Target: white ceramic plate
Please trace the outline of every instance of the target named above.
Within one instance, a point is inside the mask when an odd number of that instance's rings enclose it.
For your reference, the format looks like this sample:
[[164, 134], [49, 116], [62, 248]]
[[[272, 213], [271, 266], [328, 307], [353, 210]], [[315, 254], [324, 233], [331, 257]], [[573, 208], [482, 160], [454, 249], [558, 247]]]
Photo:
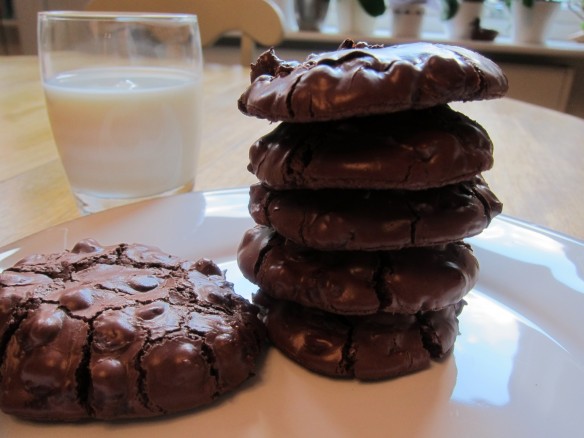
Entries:
[[[584, 423], [584, 344], [580, 323], [584, 308], [584, 243], [504, 217], [499, 217], [478, 237], [469, 239], [481, 264], [480, 282], [470, 294], [460, 320], [460, 332], [453, 355], [425, 371], [393, 380], [367, 384], [329, 379], [311, 373], [289, 361], [274, 349], [270, 350], [256, 377], [239, 390], [210, 407], [162, 419], [118, 423], [40, 424], [25, 422], [0, 414], [0, 437], [115, 437], [181, 436], [270, 437], [551, 437], [583, 436]], [[248, 297], [256, 288], [242, 278], [234, 260], [237, 246], [244, 230], [252, 226], [247, 210], [247, 189], [181, 195], [129, 206], [82, 218], [47, 230], [0, 249], [0, 271], [30, 253], [60, 251], [87, 237], [94, 237], [104, 244], [139, 242], [158, 246], [165, 251], [184, 257], [210, 257], [221, 263], [239, 293]]]

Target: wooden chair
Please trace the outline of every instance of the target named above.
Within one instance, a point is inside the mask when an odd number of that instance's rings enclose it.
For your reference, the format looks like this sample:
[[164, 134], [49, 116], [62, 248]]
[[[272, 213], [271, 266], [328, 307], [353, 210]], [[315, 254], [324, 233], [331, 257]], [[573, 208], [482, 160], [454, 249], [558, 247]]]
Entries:
[[188, 13], [197, 15], [199, 19], [199, 27], [203, 47], [212, 45], [220, 37], [230, 31], [241, 31], [240, 61], [245, 67], [254, 61], [255, 43], [270, 46], [279, 44], [284, 36], [284, 26], [282, 14], [278, 7], [269, 0], [122, 0], [90, 0], [84, 10], [95, 11], [135, 12]]

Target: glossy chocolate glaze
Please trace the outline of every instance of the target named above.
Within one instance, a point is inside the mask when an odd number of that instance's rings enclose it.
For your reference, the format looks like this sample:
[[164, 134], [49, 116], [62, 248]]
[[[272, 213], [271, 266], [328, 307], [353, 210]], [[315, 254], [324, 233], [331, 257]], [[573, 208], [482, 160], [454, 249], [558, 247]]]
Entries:
[[441, 359], [451, 351], [458, 332], [458, 317], [463, 305], [463, 301], [436, 312], [421, 312], [415, 315], [379, 313], [374, 315], [346, 317], [304, 307], [291, 302], [272, 299], [260, 291], [254, 298], [255, 302], [265, 308], [265, 321], [270, 340], [276, 347], [293, 360], [310, 370], [330, 377], [351, 378], [362, 380], [374, 380], [390, 378], [417, 371], [429, 366], [431, 358]]
[[310, 55], [301, 63], [283, 61], [277, 57], [273, 49], [266, 51], [252, 67], [251, 84], [238, 100], [238, 107], [245, 114], [274, 121], [306, 122], [332, 120], [430, 107], [455, 101], [468, 101], [502, 97], [508, 89], [508, 82], [503, 72], [494, 62], [475, 52], [456, 46], [419, 42], [383, 47], [349, 41], [342, 44], [340, 50]]
[[270, 190], [261, 185], [253, 185], [250, 190], [250, 214], [257, 224], [271, 226], [281, 235], [301, 245], [321, 250], [385, 250], [416, 246], [430, 246], [460, 240], [480, 233], [501, 210], [502, 205], [488, 187], [482, 178], [476, 177], [472, 181], [431, 189], [415, 191], [397, 190], [371, 191], [367, 190], [296, 190], [278, 191]]
[[459, 302], [476, 283], [478, 274], [478, 263], [468, 245], [458, 242], [436, 247], [408, 248], [396, 251], [374, 252], [351, 251], [335, 252], [318, 251], [303, 247], [284, 239], [268, 227], [256, 226], [246, 232], [238, 249], [238, 263], [244, 276], [273, 298], [292, 301], [304, 306], [321, 309], [332, 313], [350, 315], [363, 315], [381, 312], [414, 314], [420, 311], [435, 311]]
[[150, 246], [125, 244], [103, 247], [91, 239], [79, 243], [69, 252], [28, 257], [0, 275], [0, 406], [4, 412], [29, 419], [48, 421], [72, 421], [86, 418], [109, 419], [148, 417], [181, 411], [209, 403], [221, 394], [233, 389], [253, 375], [265, 332], [257, 316], [258, 308], [234, 293], [218, 266], [205, 258], [195, 262], [178, 259]]
[[396, 188], [417, 189], [435, 187], [471, 179], [475, 175], [491, 168], [493, 161], [493, 147], [487, 132], [478, 124], [444, 105], [428, 109], [406, 111], [391, 114], [349, 119], [334, 122], [296, 123], [283, 122], [252, 145], [249, 152], [250, 162], [248, 169], [265, 185], [277, 190], [302, 188], [313, 189], [331, 188], [390, 189]]

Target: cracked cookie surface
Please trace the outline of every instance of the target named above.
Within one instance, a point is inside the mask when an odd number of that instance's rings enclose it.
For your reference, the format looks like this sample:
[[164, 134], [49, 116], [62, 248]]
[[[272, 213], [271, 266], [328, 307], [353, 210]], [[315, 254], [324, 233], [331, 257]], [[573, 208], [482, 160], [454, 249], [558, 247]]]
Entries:
[[347, 40], [335, 51], [309, 55], [304, 62], [284, 61], [277, 57], [273, 49], [262, 54], [252, 66], [251, 83], [238, 100], [238, 108], [245, 114], [274, 121], [306, 122], [332, 120], [430, 107], [456, 101], [469, 101], [502, 97], [508, 89], [508, 81], [500, 67], [480, 54], [458, 46], [418, 42], [391, 46], [368, 45]]
[[336, 188], [393, 189], [397, 188], [418, 189], [442, 186], [466, 180], [491, 168], [493, 161], [493, 145], [486, 131], [477, 123], [446, 106], [438, 106], [429, 109], [409, 111], [329, 122], [301, 123], [281, 123], [272, 131], [255, 142], [250, 148], [248, 169], [264, 184], [275, 190], [304, 188], [309, 189]]
[[458, 332], [458, 315], [464, 305], [463, 301], [436, 312], [419, 312], [414, 315], [380, 313], [368, 316], [343, 316], [301, 306], [295, 303], [272, 299], [260, 290], [254, 297], [254, 301], [264, 309], [264, 319], [271, 342], [286, 355], [309, 370], [331, 377], [371, 380], [391, 378], [417, 371], [429, 367], [431, 359], [442, 359], [451, 352]]
[[421, 311], [435, 311], [457, 303], [470, 291], [477, 281], [478, 264], [469, 246], [459, 241], [436, 247], [408, 248], [397, 251], [369, 252], [359, 251], [325, 252], [303, 247], [283, 238], [268, 227], [256, 226], [245, 233], [238, 251], [238, 263], [244, 276], [273, 298], [291, 301], [307, 307], [316, 308], [332, 313], [350, 315], [366, 315], [380, 312], [414, 314]]
[[151, 417], [182, 411], [210, 403], [221, 395], [236, 388], [254, 374], [265, 336], [264, 328], [257, 316], [258, 308], [235, 293], [219, 268], [211, 260], [186, 261], [145, 245], [125, 244], [104, 247], [92, 239], [79, 242], [71, 251], [56, 254], [29, 256], [0, 274], [0, 406], [4, 412], [29, 419], [47, 421], [74, 421], [88, 418], [113, 419]]
[[301, 245], [321, 250], [364, 250], [368, 251], [398, 249], [406, 247], [435, 245], [460, 240], [478, 234], [489, 225], [491, 219], [501, 212], [502, 205], [481, 177], [476, 177], [469, 181], [428, 190], [337, 190], [333, 189], [311, 190], [289, 190], [279, 191], [271, 190], [260, 184], [251, 185], [249, 210], [252, 217], [257, 224], [273, 227], [281, 235]]

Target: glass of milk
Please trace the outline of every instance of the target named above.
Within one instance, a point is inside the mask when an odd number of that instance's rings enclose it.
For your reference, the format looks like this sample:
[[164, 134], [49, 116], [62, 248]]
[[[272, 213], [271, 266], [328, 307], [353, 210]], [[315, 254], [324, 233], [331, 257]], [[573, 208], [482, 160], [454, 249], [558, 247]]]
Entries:
[[54, 138], [68, 179], [81, 211], [87, 213], [154, 197], [191, 191], [194, 187], [197, 158], [201, 140], [202, 95], [202, 55], [197, 16], [184, 14], [100, 13], [73, 11], [49, 11], [39, 13], [38, 23], [39, 55], [47, 109]]

